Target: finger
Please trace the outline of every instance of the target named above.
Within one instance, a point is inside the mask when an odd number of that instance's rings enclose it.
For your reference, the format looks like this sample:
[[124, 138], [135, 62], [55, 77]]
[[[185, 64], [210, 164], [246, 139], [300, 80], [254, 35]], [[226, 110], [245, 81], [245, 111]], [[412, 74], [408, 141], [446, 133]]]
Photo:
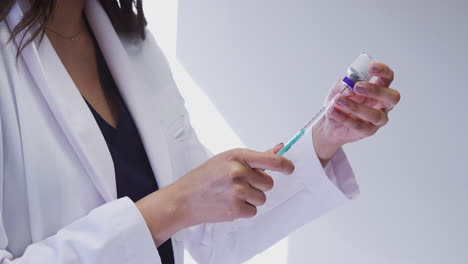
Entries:
[[345, 97], [339, 97], [335, 102], [335, 106], [344, 112], [352, 114], [357, 117], [366, 121], [370, 122], [375, 125], [379, 127], [384, 125], [388, 122], [388, 118], [387, 114], [383, 111], [372, 108], [356, 102], [352, 100]]
[[274, 147], [266, 151], [266, 153], [270, 153], [275, 154], [279, 152], [284, 145], [283, 143], [280, 143], [278, 144]]
[[394, 79], [394, 72], [385, 64], [376, 62], [369, 65], [369, 73], [370, 73], [374, 76], [378, 77], [376, 84], [381, 85], [388, 88], [393, 81]]
[[334, 120], [340, 123], [344, 126], [353, 130], [360, 134], [362, 137], [366, 137], [375, 134], [375, 133], [378, 129], [378, 127], [374, 125], [369, 122], [363, 120], [346, 113], [335, 107], [332, 107], [329, 112], [329, 117]]
[[372, 83], [366, 82], [358, 82], [355, 87], [354, 91], [359, 95], [367, 97], [372, 98], [381, 102], [388, 108], [393, 108], [400, 100], [400, 93], [393, 89], [380, 86]]
[[236, 157], [235, 158], [247, 165], [251, 168], [259, 168], [266, 169], [279, 172], [286, 174], [291, 174], [294, 170], [294, 164], [289, 160], [281, 156], [270, 153], [266, 153], [258, 152], [246, 149], [241, 149], [235, 153]]
[[257, 213], [257, 208], [254, 206], [244, 201], [239, 201], [237, 205], [238, 209], [237, 209], [239, 213], [238, 213], [240, 218], [250, 218], [256, 215]]
[[255, 188], [264, 192], [268, 191], [272, 189], [274, 185], [274, 182], [271, 176], [261, 171], [252, 168], [251, 173], [248, 174], [246, 178], [249, 184], [250, 185]]
[[265, 193], [257, 189], [253, 188], [249, 186], [249, 187], [246, 188], [243, 194], [243, 197], [238, 197], [242, 200], [254, 206], [261, 206], [265, 204], [266, 202], [266, 197]]

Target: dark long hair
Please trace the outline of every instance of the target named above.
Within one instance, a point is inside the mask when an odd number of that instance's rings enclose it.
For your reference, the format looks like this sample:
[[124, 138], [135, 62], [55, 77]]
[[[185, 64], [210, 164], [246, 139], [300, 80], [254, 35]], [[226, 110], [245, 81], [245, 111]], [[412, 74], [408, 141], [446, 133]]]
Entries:
[[[142, 0], [99, 0], [104, 9], [117, 32], [145, 39], [145, 32], [146, 20], [143, 13]], [[18, 49], [18, 54], [28, 45], [37, 38], [42, 41], [45, 33], [46, 26], [53, 16], [55, 6], [57, 0], [31, 0], [31, 7], [24, 15], [24, 16], [17, 26], [13, 30], [9, 40], [19, 36], [21, 40]], [[18, 0], [0, 0], [0, 22], [4, 20], [8, 15], [13, 6]], [[31, 31], [36, 24], [40, 25], [37, 29], [32, 31], [30, 39], [25, 39], [25, 32]], [[25, 30], [22, 36], [18, 35]]]

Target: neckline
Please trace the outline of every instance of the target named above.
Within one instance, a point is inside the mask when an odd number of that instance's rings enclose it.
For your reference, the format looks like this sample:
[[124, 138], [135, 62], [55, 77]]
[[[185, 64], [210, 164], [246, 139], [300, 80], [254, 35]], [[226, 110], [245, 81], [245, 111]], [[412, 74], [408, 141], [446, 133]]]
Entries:
[[116, 126], [113, 126], [97, 112], [95, 108], [83, 97], [86, 102], [88, 106], [92, 111], [94, 116], [98, 118], [103, 124], [114, 132], [118, 131], [120, 126], [123, 115], [124, 106], [121, 98], [118, 93], [117, 88], [112, 75], [109, 70], [103, 54], [102, 53], [100, 47], [90, 26], [88, 20], [85, 15], [85, 22], [86, 26], [90, 33], [92, 39], [95, 52], [95, 59], [99, 77], [99, 81], [102, 89], [106, 90], [110, 96], [114, 99], [118, 106], [118, 111]]
[[118, 115], [118, 119], [116, 125], [116, 127], [114, 127], [105, 120], [84, 97], [83, 98], [95, 117], [98, 124], [102, 123], [106, 127], [114, 132], [117, 132], [121, 126], [122, 121], [122, 117], [123, 117], [125, 113], [124, 114], [123, 103], [117, 97], [117, 99], [119, 106]]

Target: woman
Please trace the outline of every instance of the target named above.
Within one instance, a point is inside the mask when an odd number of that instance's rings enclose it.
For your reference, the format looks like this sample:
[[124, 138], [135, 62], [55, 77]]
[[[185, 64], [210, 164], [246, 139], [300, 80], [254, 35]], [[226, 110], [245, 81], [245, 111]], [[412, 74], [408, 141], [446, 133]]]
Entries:
[[[0, 263], [183, 263], [183, 248], [187, 248], [198, 263], [241, 263], [265, 249], [295, 229], [330, 210], [341, 205], [357, 194], [357, 186], [341, 146], [373, 134], [388, 121], [387, 114], [399, 101], [399, 92], [389, 88], [394, 74], [385, 64], [375, 63], [370, 70], [375, 77], [372, 83], [357, 83], [355, 95], [339, 98], [331, 111], [309, 134], [283, 157], [273, 155], [281, 148], [281, 144], [264, 153], [245, 149], [235, 149], [210, 157], [198, 140], [190, 124], [183, 100], [174, 83], [167, 62], [145, 25], [141, 1], [91, 0], [32, 0], [28, 1], [2, 0], [0, 7], [0, 154]], [[330, 94], [342, 87], [338, 82]], [[267, 175], [256, 168], [267, 168]]]

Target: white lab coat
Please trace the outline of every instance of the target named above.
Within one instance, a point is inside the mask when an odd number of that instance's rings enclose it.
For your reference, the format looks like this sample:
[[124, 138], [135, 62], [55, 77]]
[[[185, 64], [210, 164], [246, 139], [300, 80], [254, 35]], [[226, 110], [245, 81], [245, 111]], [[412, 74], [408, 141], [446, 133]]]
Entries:
[[[127, 198], [116, 199], [116, 187], [113, 163], [104, 139], [90, 111], [47, 38], [39, 45], [35, 43], [27, 47], [16, 61], [17, 42], [6, 43], [11, 31], [22, 16], [21, 6], [15, 5], [6, 21], [0, 23], [0, 218], [0, 263], [115, 263], [160, 263], [160, 258], [144, 219], [132, 201]], [[172, 240], [176, 264], [183, 264], [183, 249], [187, 248], [198, 263], [241, 263], [267, 248], [295, 229], [330, 210], [343, 204], [356, 194], [358, 189], [344, 153], [340, 150], [324, 171], [314, 153], [310, 133], [286, 155], [297, 165], [294, 174], [289, 176], [271, 174], [275, 179], [275, 188], [267, 194], [268, 200], [265, 206], [260, 207], [257, 217], [216, 224], [204, 224], [185, 229], [175, 234]], [[118, 36], [97, 0], [88, 0], [85, 12], [121, 93], [136, 123], [159, 186], [163, 188], [206, 160], [209, 156], [199, 141], [191, 126], [184, 102], [175, 85], [167, 61], [149, 32], [145, 41], [137, 41]]]

